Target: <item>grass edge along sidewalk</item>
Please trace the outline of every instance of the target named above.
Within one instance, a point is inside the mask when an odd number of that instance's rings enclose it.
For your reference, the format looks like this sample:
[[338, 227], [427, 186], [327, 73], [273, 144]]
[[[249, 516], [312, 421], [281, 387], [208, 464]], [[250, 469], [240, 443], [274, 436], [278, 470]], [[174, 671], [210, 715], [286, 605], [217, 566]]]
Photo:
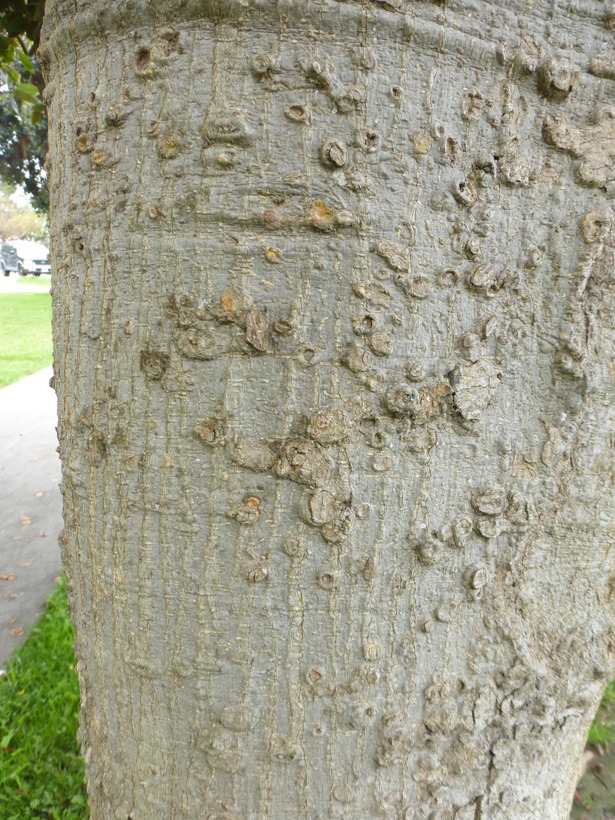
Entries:
[[4, 387], [52, 364], [51, 315], [51, 296], [47, 293], [14, 293], [0, 294], [0, 388]]
[[64, 577], [50, 595], [46, 610], [26, 642], [9, 661], [0, 683], [0, 816], [6, 820], [20, 820], [24, 818], [45, 817], [60, 820], [81, 820], [89, 817], [84, 780], [84, 767], [76, 737], [78, 725], [79, 688], [73, 651], [74, 631], [68, 615]]

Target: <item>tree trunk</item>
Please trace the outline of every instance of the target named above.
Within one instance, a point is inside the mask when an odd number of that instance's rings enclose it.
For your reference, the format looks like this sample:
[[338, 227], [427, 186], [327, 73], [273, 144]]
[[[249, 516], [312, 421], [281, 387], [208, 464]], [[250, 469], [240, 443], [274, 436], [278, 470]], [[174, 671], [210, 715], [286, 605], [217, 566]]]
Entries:
[[83, 701], [80, 732], [93, 818], [112, 818], [566, 818], [587, 728], [615, 665], [613, 541], [615, 268], [615, 109], [611, 109], [615, 54], [603, 52], [615, 20], [600, 3], [486, 2], [442, 4], [407, 0], [130, 0], [49, 0], [42, 49], [50, 111], [54, 332], [65, 521], [63, 544]]

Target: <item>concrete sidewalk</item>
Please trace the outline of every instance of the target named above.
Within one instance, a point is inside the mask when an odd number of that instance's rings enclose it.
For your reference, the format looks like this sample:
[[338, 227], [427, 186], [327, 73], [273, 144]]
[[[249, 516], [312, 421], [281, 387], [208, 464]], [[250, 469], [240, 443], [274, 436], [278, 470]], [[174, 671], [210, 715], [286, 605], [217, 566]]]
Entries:
[[58, 538], [62, 525], [59, 484], [61, 473], [55, 428], [57, 421], [55, 392], [48, 386], [53, 370], [48, 368], [0, 390], [0, 665], [4, 662], [25, 638], [44, 610], [46, 601], [61, 570]]

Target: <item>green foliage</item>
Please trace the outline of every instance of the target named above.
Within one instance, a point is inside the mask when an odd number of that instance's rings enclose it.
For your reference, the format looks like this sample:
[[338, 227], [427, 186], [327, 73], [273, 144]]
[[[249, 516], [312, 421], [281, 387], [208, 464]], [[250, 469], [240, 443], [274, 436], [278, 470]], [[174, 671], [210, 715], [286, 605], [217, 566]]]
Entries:
[[39, 111], [31, 116], [39, 118], [44, 106], [39, 91], [42, 86], [42, 78], [36, 64], [35, 55], [39, 40], [44, 4], [41, 0], [14, 0], [0, 14], [0, 81], [9, 88], [9, 96], [31, 104]]
[[51, 319], [51, 296], [47, 293], [17, 293], [0, 295], [0, 388], [12, 383], [51, 364], [52, 360]]
[[0, 175], [5, 182], [21, 187], [32, 197], [32, 204], [39, 212], [47, 212], [49, 204], [49, 198], [47, 180], [44, 171], [44, 163], [47, 150], [47, 118], [44, 110], [35, 124], [22, 110], [31, 104], [13, 97], [19, 113], [15, 114], [12, 106], [7, 99], [8, 95], [0, 94]]
[[22, 187], [32, 196], [34, 207], [41, 211], [48, 211], [48, 195], [47, 182], [44, 172], [44, 163], [47, 150], [47, 128], [46, 109], [40, 94], [43, 84], [42, 72], [35, 56], [39, 38], [44, 4], [41, 0], [18, 0], [0, 13], [0, 85], [5, 87], [0, 94], [0, 176], [6, 181]]
[[[36, 49], [38, 45], [44, 10], [44, 0], [10, 0], [0, 12], [0, 26], [8, 38], [19, 38], [25, 36], [33, 43]], [[2, 44], [0, 40], [0, 61], [2, 58]]]
[[589, 744], [607, 746], [615, 742], [615, 681], [612, 681], [605, 691], [600, 708], [589, 730], [588, 741]]
[[77, 741], [79, 690], [72, 647], [74, 632], [68, 616], [64, 581], [62, 579], [49, 599], [46, 611], [28, 639], [9, 664], [6, 676], [0, 682], [0, 816], [6, 820], [42, 817], [60, 820], [81, 820], [89, 816], [84, 785], [84, 768]]
[[31, 105], [17, 99], [17, 105], [20, 113], [16, 115], [6, 99], [0, 93], [0, 175], [4, 181], [23, 188], [32, 198], [32, 204], [39, 212], [47, 212], [49, 204], [47, 180], [44, 171], [44, 163], [47, 150], [47, 120], [45, 112], [35, 124], [21, 113], [24, 106]]
[[0, 240], [5, 241], [11, 239], [31, 239], [46, 242], [48, 234], [47, 229], [47, 223], [45, 215], [38, 213], [27, 203], [20, 204], [12, 199], [9, 190], [0, 185]]

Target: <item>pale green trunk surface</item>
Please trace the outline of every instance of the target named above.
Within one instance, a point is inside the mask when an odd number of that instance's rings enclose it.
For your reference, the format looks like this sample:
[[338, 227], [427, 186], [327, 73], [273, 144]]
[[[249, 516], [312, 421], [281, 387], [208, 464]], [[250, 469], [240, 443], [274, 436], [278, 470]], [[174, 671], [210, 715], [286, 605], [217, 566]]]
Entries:
[[42, 51], [50, 110], [54, 332], [66, 527], [63, 542], [83, 699], [81, 731], [93, 819], [240, 818], [431, 818], [559, 820], [567, 816], [588, 723], [615, 666], [613, 542], [615, 287], [615, 121], [611, 19], [604, 3], [468, 3], [229, 0], [100, 2], [49, 0]]

